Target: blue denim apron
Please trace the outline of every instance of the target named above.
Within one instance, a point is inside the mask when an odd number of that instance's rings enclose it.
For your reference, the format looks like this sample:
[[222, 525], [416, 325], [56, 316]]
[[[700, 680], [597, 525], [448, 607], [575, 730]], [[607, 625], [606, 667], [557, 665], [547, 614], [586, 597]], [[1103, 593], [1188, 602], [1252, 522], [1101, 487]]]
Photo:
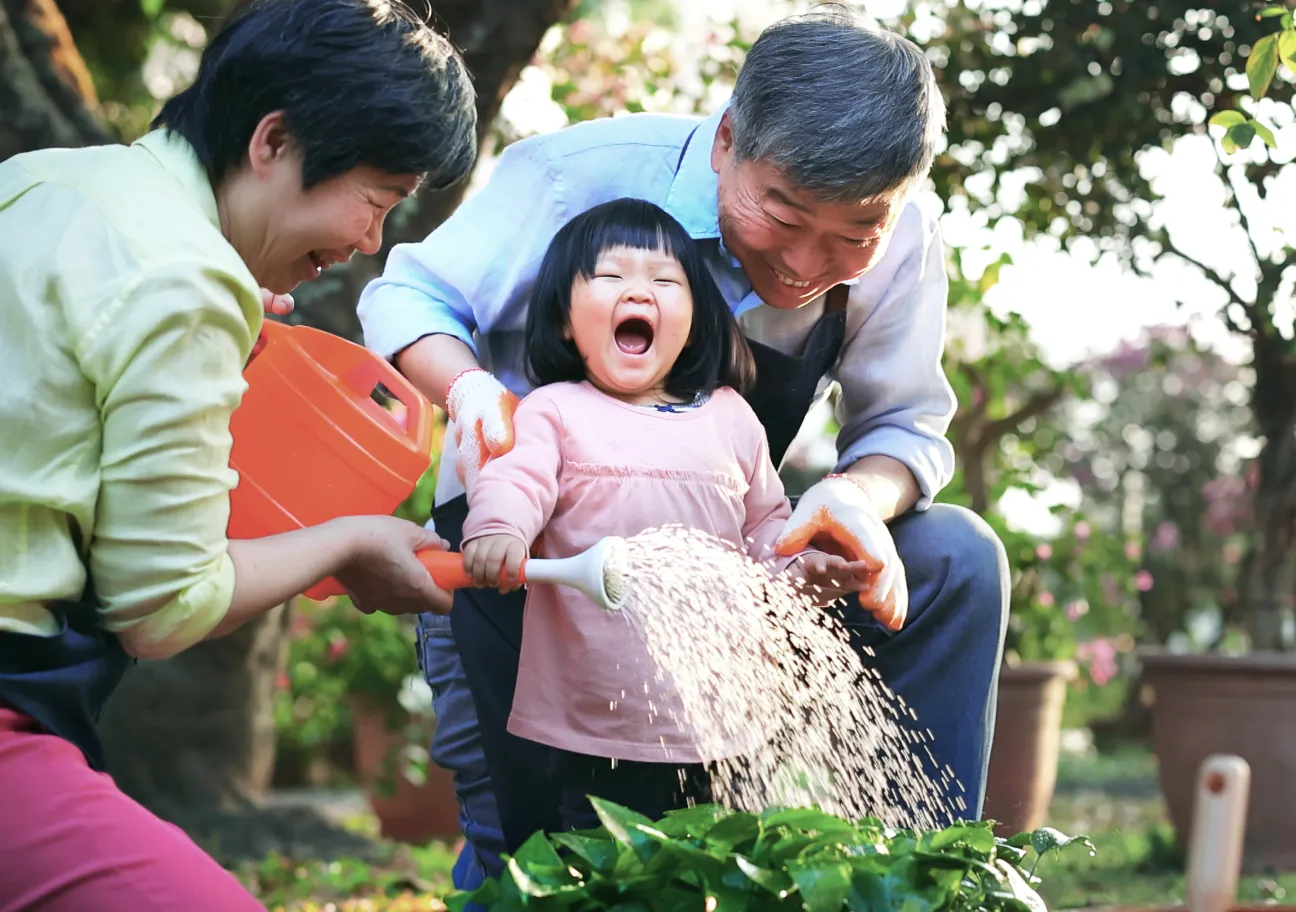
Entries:
[[97, 725], [106, 703], [127, 670], [135, 661], [122, 647], [117, 637], [99, 627], [93, 594], [78, 602], [58, 602], [47, 605], [57, 618], [60, 628], [57, 636], [45, 637], [0, 631], [0, 702], [28, 715], [47, 730], [79, 747], [92, 770], [107, 770]]

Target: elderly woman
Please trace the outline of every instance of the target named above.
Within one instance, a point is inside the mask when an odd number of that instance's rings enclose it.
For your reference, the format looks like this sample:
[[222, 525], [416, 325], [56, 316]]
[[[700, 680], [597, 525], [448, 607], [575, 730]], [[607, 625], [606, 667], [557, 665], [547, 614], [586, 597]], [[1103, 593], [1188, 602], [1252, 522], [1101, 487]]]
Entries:
[[225, 539], [231, 486], [229, 420], [245, 388], [241, 373], [262, 321], [264, 303], [350, 256], [379, 250], [384, 216], [422, 183], [441, 188], [461, 180], [475, 160], [474, 96], [462, 62], [448, 44], [398, 5], [374, 0], [266, 0], [250, 5], [209, 43], [192, 86], [165, 104], [150, 133], [131, 146], [33, 152], [0, 164], [0, 722], [0, 910], [236, 910], [261, 906], [180, 832], [119, 793], [106, 773], [94, 723], [132, 657], [159, 659], [223, 634], [328, 576], [337, 576], [366, 611], [423, 612], [449, 607], [413, 552], [443, 542], [420, 527], [391, 517], [354, 517], [283, 535], [235, 542]]

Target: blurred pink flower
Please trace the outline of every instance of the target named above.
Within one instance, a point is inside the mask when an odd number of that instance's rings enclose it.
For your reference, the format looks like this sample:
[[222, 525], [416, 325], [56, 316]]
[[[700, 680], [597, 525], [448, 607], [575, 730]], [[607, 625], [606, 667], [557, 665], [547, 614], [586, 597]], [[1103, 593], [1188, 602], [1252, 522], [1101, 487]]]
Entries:
[[1096, 685], [1103, 686], [1115, 677], [1119, 671], [1116, 661], [1117, 651], [1115, 646], [1109, 639], [1098, 638], [1078, 645], [1076, 655], [1079, 660], [1088, 662], [1090, 675]]
[[1037, 600], [1042, 607], [1052, 607], [1055, 603], [1055, 599], [1053, 593], [1046, 591], [1038, 593]]
[[1081, 598], [1072, 601], [1067, 605], [1065, 610], [1067, 617], [1074, 622], [1089, 612], [1089, 605], [1085, 599]]
[[1040, 543], [1036, 549], [1036, 554], [1039, 559], [1046, 561], [1051, 558], [1053, 552], [1051, 546], [1047, 543]]
[[291, 682], [289, 675], [285, 672], [280, 671], [274, 678], [274, 685], [277, 690], [286, 690], [290, 688]]
[[1090, 524], [1083, 520], [1076, 523], [1074, 527], [1074, 535], [1077, 541], [1081, 542], [1085, 542], [1090, 538], [1091, 532]]
[[1154, 531], [1150, 544], [1150, 550], [1155, 553], [1169, 551], [1177, 547], [1180, 541], [1180, 534], [1178, 526], [1169, 520], [1158, 523]]
[[1143, 592], [1150, 591], [1153, 587], [1154, 581], [1151, 573], [1145, 569], [1138, 571], [1135, 575], [1135, 584], [1138, 591]]
[[1126, 541], [1124, 548], [1125, 556], [1130, 560], [1137, 560], [1141, 555], [1142, 550], [1140, 544], [1135, 541]]
[[327, 649], [327, 659], [330, 663], [335, 662], [345, 655], [349, 647], [349, 642], [345, 636], [338, 634], [330, 639]]

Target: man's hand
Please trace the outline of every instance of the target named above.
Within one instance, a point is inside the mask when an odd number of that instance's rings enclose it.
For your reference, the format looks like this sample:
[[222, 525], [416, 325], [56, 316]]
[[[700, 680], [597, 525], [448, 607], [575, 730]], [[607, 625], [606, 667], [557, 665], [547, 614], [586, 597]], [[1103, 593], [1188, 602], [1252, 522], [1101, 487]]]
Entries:
[[358, 609], [367, 615], [379, 611], [393, 615], [429, 612], [444, 614], [450, 611], [453, 596], [437, 586], [415, 553], [428, 549], [447, 550], [449, 545], [435, 533], [413, 523], [393, 517], [379, 516], [350, 516], [331, 521], [341, 526], [350, 543], [352, 557], [335, 575]]
[[814, 485], [802, 496], [776, 544], [777, 554], [790, 557], [809, 548], [838, 556], [860, 569], [852, 587], [858, 593], [861, 606], [872, 613], [883, 626], [892, 631], [901, 629], [907, 615], [908, 595], [905, 573], [887, 526], [862, 488], [847, 476], [831, 475]]
[[507, 453], [513, 446], [513, 414], [520, 400], [486, 370], [477, 368], [461, 372], [451, 384], [446, 395], [448, 417], [456, 424], [456, 471], [466, 490], [471, 490], [481, 469], [489, 458]]
[[850, 561], [840, 555], [809, 551], [802, 554], [784, 570], [784, 575], [795, 582], [800, 589], [811, 595], [819, 606], [827, 606], [851, 592], [858, 592], [867, 585], [871, 577], [873, 564], [869, 561]]
[[527, 545], [521, 539], [509, 534], [493, 534], [470, 540], [463, 546], [464, 566], [477, 587], [489, 588], [496, 587], [503, 593], [513, 592], [521, 586], [520, 571], [527, 554]]

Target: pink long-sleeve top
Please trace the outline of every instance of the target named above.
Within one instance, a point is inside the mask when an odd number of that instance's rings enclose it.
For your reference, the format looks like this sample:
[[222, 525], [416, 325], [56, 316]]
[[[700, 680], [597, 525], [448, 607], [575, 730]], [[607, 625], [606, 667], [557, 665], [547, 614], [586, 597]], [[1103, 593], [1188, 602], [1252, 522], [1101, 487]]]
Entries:
[[[759, 421], [741, 395], [724, 387], [699, 406], [671, 413], [623, 402], [583, 382], [555, 384], [535, 390], [522, 401], [514, 415], [515, 447], [486, 463], [470, 495], [464, 542], [491, 534], [511, 534], [534, 546], [533, 554], [556, 558], [578, 554], [605, 536], [629, 537], [654, 527], [675, 524], [705, 531], [745, 549], [754, 560], [771, 562], [772, 572], [786, 565], [774, 556], [773, 546], [791, 511]], [[571, 588], [539, 583], [528, 587], [518, 679], [508, 730], [521, 737], [581, 754], [636, 761], [696, 763], [742, 754], [760, 740], [754, 731], [751, 743], [726, 742], [706, 755], [675, 719], [684, 718], [674, 688], [655, 678], [655, 667], [643, 642], [619, 613], [607, 611]], [[699, 592], [698, 611], [706, 611], [706, 593]]]

